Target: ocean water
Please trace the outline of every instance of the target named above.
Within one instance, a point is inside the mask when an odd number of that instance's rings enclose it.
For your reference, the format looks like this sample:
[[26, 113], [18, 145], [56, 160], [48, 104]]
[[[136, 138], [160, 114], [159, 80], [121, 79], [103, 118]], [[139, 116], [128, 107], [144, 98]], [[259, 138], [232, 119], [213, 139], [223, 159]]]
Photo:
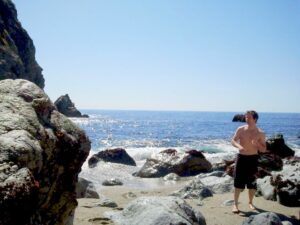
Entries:
[[[97, 167], [92, 169], [88, 168], [87, 163], [84, 164], [80, 176], [92, 180], [99, 189], [103, 180], [111, 178], [118, 178], [124, 181], [124, 185], [140, 188], [164, 184], [161, 180], [145, 179], [133, 177], [131, 174], [139, 169], [148, 158], [164, 149], [173, 148], [179, 151], [185, 151], [191, 149], [201, 150], [205, 152], [205, 156], [212, 161], [218, 161], [225, 157], [231, 158], [236, 154], [237, 150], [230, 144], [230, 140], [237, 128], [245, 123], [231, 122], [234, 115], [242, 112], [192, 112], [146, 111], [123, 111], [95, 110], [82, 110], [83, 114], [88, 114], [91, 118], [72, 118], [73, 121], [86, 132], [92, 143], [91, 155], [97, 152], [110, 148], [120, 147], [125, 149], [134, 159], [137, 163], [137, 167], [127, 166], [110, 163], [100, 163]], [[283, 134], [287, 145], [297, 152], [295, 154], [300, 156], [300, 113], [260, 113], [260, 117], [257, 124], [265, 133], [268, 138], [277, 133]]]

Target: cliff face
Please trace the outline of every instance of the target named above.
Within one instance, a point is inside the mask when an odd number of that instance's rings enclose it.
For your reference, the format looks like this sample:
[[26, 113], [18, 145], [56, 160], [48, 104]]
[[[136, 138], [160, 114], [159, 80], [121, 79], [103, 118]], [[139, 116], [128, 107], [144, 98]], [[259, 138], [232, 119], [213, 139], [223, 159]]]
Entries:
[[0, 81], [0, 213], [0, 225], [40, 225], [67, 224], [70, 216], [77, 205], [75, 189], [81, 167], [89, 153], [90, 147], [90, 141], [84, 132], [58, 111], [47, 95], [40, 88], [30, 81], [19, 79], [14, 80], [10, 79]]
[[44, 88], [44, 79], [42, 73], [42, 69], [37, 63], [35, 59], [35, 48], [31, 39], [27, 33], [22, 27], [20, 23], [17, 18], [17, 12], [13, 3], [9, 0], [0, 0], [0, 80], [7, 79], [16, 79], [20, 78], [28, 80], [33, 82], [39, 86], [40, 88]]

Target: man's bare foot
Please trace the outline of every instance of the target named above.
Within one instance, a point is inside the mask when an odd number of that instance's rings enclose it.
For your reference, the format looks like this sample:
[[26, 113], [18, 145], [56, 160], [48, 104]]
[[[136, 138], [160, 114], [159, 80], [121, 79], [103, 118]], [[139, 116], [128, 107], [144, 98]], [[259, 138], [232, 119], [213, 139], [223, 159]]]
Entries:
[[232, 212], [236, 214], [240, 212], [237, 206], [235, 205], [233, 205]]
[[249, 208], [252, 210], [256, 210], [256, 207], [251, 203], [249, 203]]

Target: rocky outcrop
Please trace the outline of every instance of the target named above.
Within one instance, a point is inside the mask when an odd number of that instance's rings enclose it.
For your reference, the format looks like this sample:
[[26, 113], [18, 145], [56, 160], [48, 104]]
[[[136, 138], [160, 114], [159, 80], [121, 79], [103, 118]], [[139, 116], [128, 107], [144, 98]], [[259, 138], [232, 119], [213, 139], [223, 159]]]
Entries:
[[294, 206], [299, 207], [300, 205], [300, 162], [298, 159], [294, 161], [287, 161], [284, 166], [282, 171], [273, 173], [272, 182], [273, 180], [272, 185], [275, 186], [275, 192], [277, 196], [277, 198], [280, 204], [288, 206]]
[[272, 152], [272, 153], [281, 157], [282, 158], [290, 157], [295, 155], [295, 151], [290, 148], [286, 145], [282, 134], [277, 134], [270, 138], [268, 139], [266, 143], [267, 147], [268, 150]]
[[277, 172], [272, 172], [271, 175], [257, 180], [257, 194], [262, 195], [265, 199], [270, 200], [278, 200], [279, 203], [283, 205], [295, 207], [300, 206], [300, 160], [296, 158], [295, 159], [285, 160], [285, 162], [282, 170]]
[[204, 156], [200, 151], [192, 150], [185, 153], [179, 153], [175, 150], [176, 151], [164, 151], [158, 154], [153, 158], [147, 159], [146, 163], [143, 166], [138, 172], [133, 175], [146, 178], [162, 177], [170, 173], [175, 173], [180, 176], [189, 176], [196, 175], [202, 172], [207, 172], [212, 169], [212, 165]]
[[246, 122], [245, 117], [245, 115], [243, 114], [237, 114], [233, 117], [232, 122]]
[[71, 100], [68, 94], [62, 96], [60, 96], [54, 103], [57, 108], [58, 111], [68, 117], [83, 117], [87, 118], [89, 116], [87, 115], [82, 115], [80, 111], [77, 110], [74, 104]]
[[275, 213], [271, 212], [264, 212], [266, 213], [262, 213], [255, 215], [253, 215], [249, 217], [243, 221], [242, 225], [259, 225], [257, 224], [266, 225], [282, 225], [281, 219]]
[[276, 199], [275, 188], [272, 184], [272, 176], [266, 176], [263, 178], [257, 179], [257, 188], [256, 195], [261, 196], [262, 196], [267, 200], [271, 200], [275, 201]]
[[35, 59], [35, 48], [31, 39], [27, 33], [22, 27], [20, 23], [17, 18], [17, 12], [13, 3], [9, 0], [0, 0], [0, 80], [7, 79], [25, 79], [33, 82], [39, 86], [39, 87], [44, 88], [44, 80], [41, 67], [37, 63]]
[[214, 196], [212, 195], [216, 193], [219, 194], [225, 193], [232, 192], [233, 188], [233, 178], [225, 174], [224, 172], [220, 171], [214, 171], [214, 172], [206, 174], [201, 174], [197, 176], [189, 183], [181, 189], [177, 191], [172, 194], [173, 196], [177, 196], [185, 199], [188, 198], [194, 199], [198, 199], [202, 200], [204, 198]]
[[7, 79], [0, 82], [0, 209], [1, 215], [0, 220], [0, 224], [7, 225], [21, 224], [25, 225], [29, 224], [33, 225], [40, 224], [48, 225], [53, 224], [65, 224], [77, 204], [75, 190], [79, 172], [83, 163], [89, 154], [90, 146], [90, 142], [84, 132], [71, 121], [57, 111], [54, 105], [46, 94], [37, 86], [33, 83], [26, 80], [16, 79], [18, 80]]
[[126, 207], [122, 212], [108, 215], [113, 220], [115, 224], [130, 225], [163, 225], [170, 224], [201, 225], [205, 225], [206, 223], [205, 219], [200, 212], [195, 210], [183, 200], [177, 197], [170, 197], [141, 197], [134, 200], [130, 203]]
[[93, 183], [92, 182], [80, 177], [76, 186], [76, 197], [79, 198], [94, 198], [98, 199], [100, 198]]
[[110, 162], [114, 163], [118, 163], [132, 166], [136, 166], [136, 164], [132, 157], [129, 156], [125, 149], [120, 148], [117, 148], [113, 149], [109, 149], [102, 151], [98, 152], [98, 153], [93, 155], [88, 161], [88, 164], [90, 168], [92, 168], [96, 166], [99, 161]]
[[[258, 171], [257, 176], [258, 178], [262, 178], [266, 176], [270, 176], [272, 171], [278, 171], [282, 170], [283, 164], [283, 163], [282, 159], [278, 156], [274, 154], [270, 153], [263, 153], [259, 155], [258, 162]], [[226, 164], [226, 168], [225, 170], [228, 175], [233, 176], [234, 172], [235, 165], [235, 161], [231, 160], [233, 161], [227, 161]]]

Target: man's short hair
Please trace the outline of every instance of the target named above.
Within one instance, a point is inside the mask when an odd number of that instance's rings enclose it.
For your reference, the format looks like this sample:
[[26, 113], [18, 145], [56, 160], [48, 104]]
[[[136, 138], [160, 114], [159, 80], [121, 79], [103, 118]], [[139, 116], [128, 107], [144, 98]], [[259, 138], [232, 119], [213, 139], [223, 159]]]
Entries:
[[259, 117], [257, 112], [253, 110], [250, 110], [245, 112], [251, 114], [254, 120], [257, 121]]

